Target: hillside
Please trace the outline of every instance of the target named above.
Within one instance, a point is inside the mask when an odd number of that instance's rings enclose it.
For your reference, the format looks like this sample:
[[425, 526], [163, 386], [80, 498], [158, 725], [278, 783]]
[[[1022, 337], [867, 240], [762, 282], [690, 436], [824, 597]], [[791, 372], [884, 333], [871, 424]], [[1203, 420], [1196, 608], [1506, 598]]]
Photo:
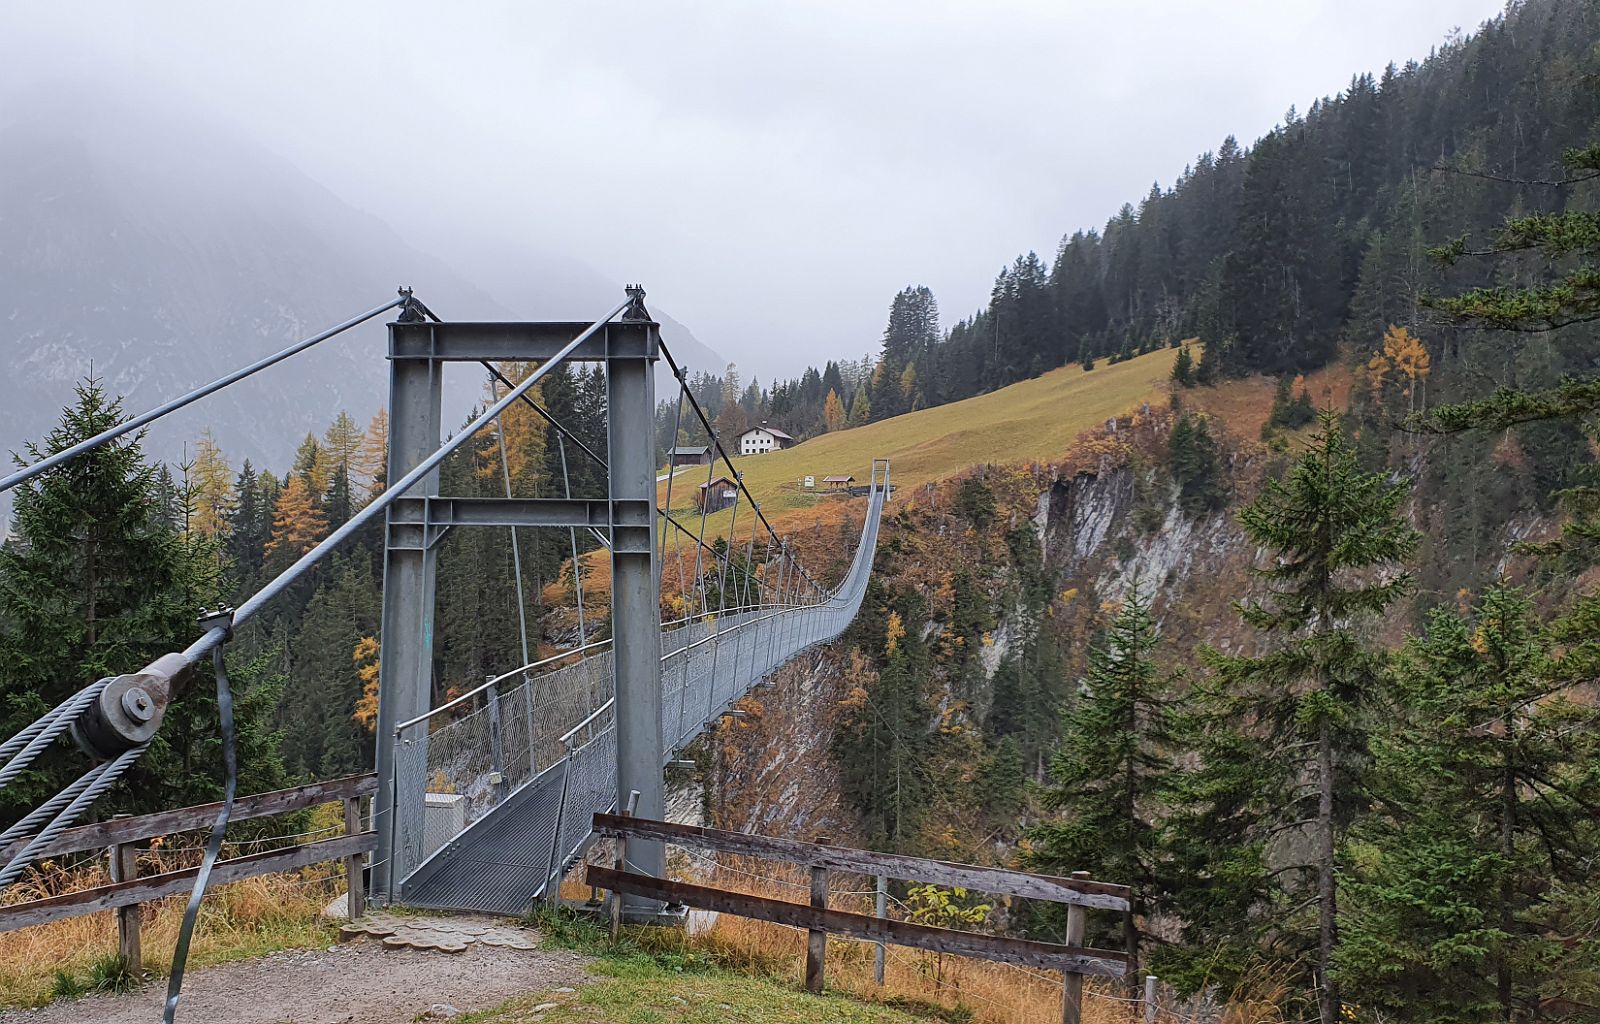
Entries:
[[[812, 438], [788, 450], [734, 459], [734, 464], [774, 525], [792, 530], [839, 518], [852, 501], [820, 494], [821, 477], [849, 473], [865, 484], [874, 458], [891, 459], [893, 483], [906, 489], [949, 478], [975, 465], [1047, 461], [1067, 450], [1075, 438], [1145, 404], [1163, 402], [1174, 356], [1171, 349], [1160, 349], [1119, 363], [1101, 364], [1087, 373], [1076, 363], [974, 398]], [[698, 488], [704, 481], [704, 469], [682, 471], [673, 483], [672, 506], [676, 513], [692, 513]], [[722, 511], [708, 519], [707, 534], [725, 535], [731, 514]], [[808, 474], [819, 483], [818, 492], [807, 494], [800, 484]], [[660, 484], [660, 494], [665, 501], [666, 483]]]

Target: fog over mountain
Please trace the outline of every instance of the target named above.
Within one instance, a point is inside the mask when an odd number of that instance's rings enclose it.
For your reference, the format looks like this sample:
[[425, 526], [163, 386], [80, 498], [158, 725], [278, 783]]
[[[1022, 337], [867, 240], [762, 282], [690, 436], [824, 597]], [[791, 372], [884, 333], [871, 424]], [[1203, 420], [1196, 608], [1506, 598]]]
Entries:
[[[542, 252], [535, 241], [485, 237], [460, 251], [483, 254], [471, 267], [454, 268], [409, 244], [405, 228], [359, 210], [206, 110], [176, 108], [167, 97], [94, 95], [56, 88], [31, 92], [0, 113], [0, 348], [8, 358], [7, 401], [0, 403], [0, 447], [9, 453], [50, 430], [77, 381], [92, 371], [133, 413], [381, 303], [406, 284], [445, 319], [593, 319], [620, 299], [622, 284], [589, 267]], [[363, 422], [386, 400], [385, 315], [157, 423], [146, 442], [152, 455], [172, 462], [208, 426], [231, 459], [280, 470], [306, 431], [320, 431], [341, 408]], [[481, 392], [482, 370], [460, 367], [447, 380], [446, 427], [455, 426]], [[704, 368], [723, 362], [653, 306], [678, 358]]]

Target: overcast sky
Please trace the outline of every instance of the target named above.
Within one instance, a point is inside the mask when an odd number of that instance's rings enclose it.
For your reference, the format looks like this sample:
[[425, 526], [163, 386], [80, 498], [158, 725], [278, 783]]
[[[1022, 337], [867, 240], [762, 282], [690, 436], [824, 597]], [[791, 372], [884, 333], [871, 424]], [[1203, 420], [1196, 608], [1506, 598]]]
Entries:
[[1455, 27], [1470, 30], [1499, 9], [1498, 0], [1046, 0], [743, 2], [203, 2], [6, 2], [0, 84], [69, 75], [114, 89], [130, 73], [217, 107], [237, 125], [335, 191], [452, 263], [467, 239], [517, 234], [619, 282], [635, 280], [706, 343], [766, 380], [827, 358], [874, 350], [893, 294], [908, 283], [933, 287], [947, 324], [979, 308], [999, 267], [1030, 247], [1048, 256], [1064, 231], [1098, 225], [1232, 132], [1247, 144], [1279, 121], [1285, 110], [1340, 91], [1354, 72], [1423, 57]]

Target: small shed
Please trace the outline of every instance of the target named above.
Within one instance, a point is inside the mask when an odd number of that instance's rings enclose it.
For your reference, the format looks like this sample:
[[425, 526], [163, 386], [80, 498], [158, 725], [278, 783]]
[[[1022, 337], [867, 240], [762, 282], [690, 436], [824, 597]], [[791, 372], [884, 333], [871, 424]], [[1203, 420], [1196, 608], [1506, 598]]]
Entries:
[[832, 491], [848, 490], [855, 480], [854, 475], [833, 475], [823, 477], [822, 481], [826, 489]]
[[702, 512], [709, 514], [732, 506], [737, 501], [738, 487], [736, 482], [726, 476], [719, 476], [709, 482], [699, 485], [698, 506]]
[[710, 465], [713, 461], [712, 449], [708, 446], [682, 446], [672, 448], [669, 452], [669, 467], [674, 468], [682, 466], [701, 465]]

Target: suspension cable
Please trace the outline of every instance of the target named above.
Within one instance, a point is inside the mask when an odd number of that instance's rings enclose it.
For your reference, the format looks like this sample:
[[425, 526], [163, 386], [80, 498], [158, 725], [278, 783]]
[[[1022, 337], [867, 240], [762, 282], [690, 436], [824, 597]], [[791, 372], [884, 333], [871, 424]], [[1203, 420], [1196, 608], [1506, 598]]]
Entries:
[[[744, 492], [755, 508], [756, 515], [767, 530], [776, 537], [776, 531], [762, 512], [748, 488], [739, 477], [738, 473], [692, 389], [689, 389], [683, 379], [683, 373], [664, 340], [660, 344], [661, 353], [667, 360], [672, 371], [684, 388], [692, 408], [705, 430], [711, 442], [735, 478], [739, 488]], [[809, 581], [817, 584], [804, 567], [796, 565], [797, 570]]]
[[411, 291], [402, 288], [398, 297], [316, 335], [301, 340], [281, 350], [156, 407], [20, 470], [0, 480], [0, 493], [10, 489], [107, 442], [139, 428], [176, 410], [377, 316], [391, 309], [411, 302]]
[[[529, 654], [527, 621], [520, 549], [517, 527], [513, 525], [509, 527], [512, 552], [520, 642], [522, 659], [525, 664], [531, 660]], [[503, 487], [507, 500], [513, 497], [503, 415], [495, 419], [495, 428]], [[491, 379], [491, 399], [498, 399], [498, 384]]]
[[[234, 625], [242, 625], [330, 551], [383, 512], [510, 405], [537, 384], [539, 380], [632, 303], [631, 297], [619, 303], [604, 316], [582, 331], [518, 385], [469, 422], [457, 433], [340, 527], [304, 554], [294, 563], [241, 604], [235, 613]], [[184, 652], [186, 656], [196, 656], [209, 650], [221, 637], [206, 641], [218, 631], [214, 630]]]

